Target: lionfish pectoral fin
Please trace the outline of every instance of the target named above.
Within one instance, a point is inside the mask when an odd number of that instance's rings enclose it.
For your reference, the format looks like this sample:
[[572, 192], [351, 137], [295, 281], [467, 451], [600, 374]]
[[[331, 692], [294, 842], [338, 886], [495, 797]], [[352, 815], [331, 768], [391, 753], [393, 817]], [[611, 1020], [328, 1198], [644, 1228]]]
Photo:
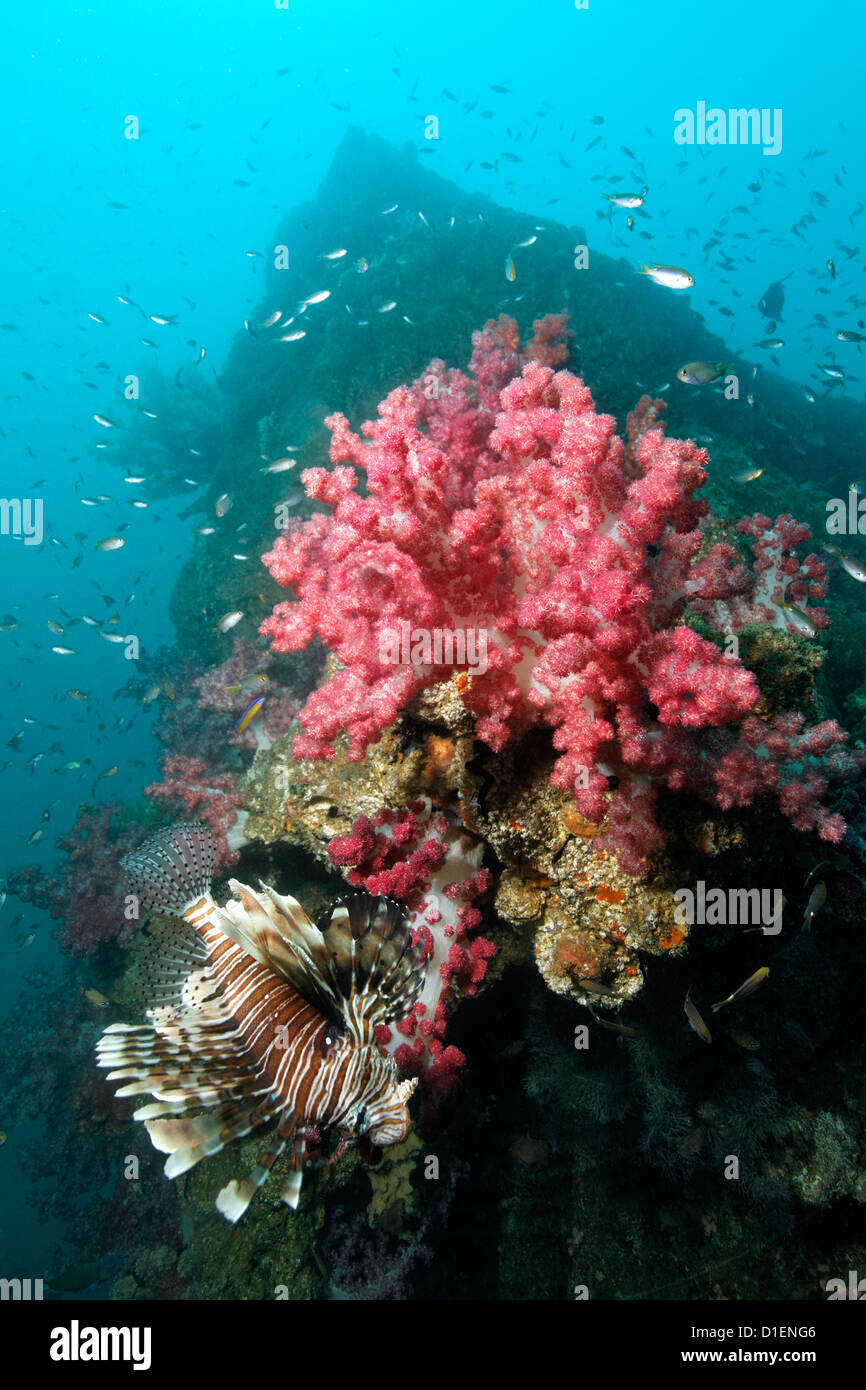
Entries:
[[263, 1152], [255, 1169], [243, 1180], [232, 1179], [219, 1193], [216, 1200], [217, 1208], [232, 1224], [236, 1223], [245, 1212], [256, 1193], [265, 1183], [276, 1161], [281, 1155], [293, 1133], [296, 1123], [295, 1115], [289, 1114], [280, 1121], [271, 1142]]
[[[273, 1118], [273, 1110], [258, 1102], [253, 1104], [228, 1103], [212, 1114], [195, 1116], [191, 1118], [147, 1119], [145, 1125], [154, 1147], [169, 1155], [164, 1166], [165, 1177], [174, 1178], [189, 1170], [205, 1158], [214, 1155], [236, 1140], [244, 1137]], [[142, 1118], [143, 1112], [138, 1112], [135, 1118]]]
[[[192, 1149], [209, 1143], [219, 1137], [221, 1128], [220, 1122], [216, 1116], [209, 1114], [192, 1118], [146, 1119], [145, 1126], [156, 1150], [170, 1155], [185, 1147]], [[138, 1118], [142, 1118], [142, 1112], [139, 1112]]]
[[[275, 1108], [266, 1101], [271, 1089], [235, 1028], [233, 1017], [223, 999], [210, 993], [207, 981], [199, 978], [200, 988], [189, 988], [191, 975], [181, 990], [193, 1002], [181, 1007], [159, 1006], [150, 1011], [151, 1024], [142, 1026], [113, 1025], [102, 1034], [96, 1048], [98, 1065], [108, 1070], [108, 1079], [125, 1083], [116, 1090], [119, 1096], [150, 1095], [154, 1100], [136, 1111], [134, 1118], [144, 1122], [155, 1148], [170, 1155], [164, 1167], [167, 1177], [175, 1177], [272, 1117]], [[196, 971], [195, 976], [204, 977], [207, 971]]]
[[[222, 1125], [218, 1116], [206, 1115], [194, 1119], [150, 1120], [144, 1123], [155, 1149], [168, 1154], [164, 1169], [165, 1176], [171, 1179], [187, 1171], [203, 1159], [220, 1151], [224, 1146], [222, 1135]], [[176, 1131], [168, 1127], [174, 1125], [180, 1126]]]
[[207, 949], [201, 937], [187, 921], [167, 919], [151, 923], [147, 929], [142, 947], [137, 955], [136, 968], [137, 979], [132, 992], [133, 1001], [145, 1012], [162, 1008], [175, 1009], [193, 1007], [206, 1002], [216, 992], [216, 984], [208, 965]]
[[138, 849], [121, 860], [132, 890], [138, 898], [141, 911], [156, 911], [180, 916], [186, 908], [209, 895], [215, 855], [215, 841], [210, 828], [198, 822], [182, 822], [156, 832]]

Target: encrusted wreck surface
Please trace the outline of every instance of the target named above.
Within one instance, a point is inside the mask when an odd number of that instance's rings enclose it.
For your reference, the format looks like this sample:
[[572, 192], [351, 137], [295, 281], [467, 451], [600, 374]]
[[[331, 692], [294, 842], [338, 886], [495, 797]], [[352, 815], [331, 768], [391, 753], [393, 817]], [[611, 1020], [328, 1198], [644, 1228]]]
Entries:
[[495, 756], [472, 739], [470, 721], [453, 679], [431, 689], [368, 750], [362, 761], [349, 761], [341, 740], [331, 761], [296, 760], [291, 753], [291, 733], [258, 754], [243, 791], [248, 814], [244, 830], [246, 840], [282, 841], [309, 852], [324, 868], [334, 869], [327, 847], [335, 837], [347, 834], [359, 816], [373, 817], [382, 807], [401, 808], [423, 796], [486, 847], [486, 859], [495, 869], [494, 910], [507, 930], [496, 935], [500, 957], [506, 961], [532, 954], [549, 988], [595, 1008], [615, 1007], [639, 993], [643, 980], [641, 956], [680, 953], [688, 940], [689, 924], [678, 920], [673, 892], [708, 871], [707, 864], [724, 848], [744, 852], [746, 836], [737, 820], [696, 803], [678, 807], [678, 837], [673, 851], [666, 850], [643, 881], [621, 871], [614, 857], [595, 848], [599, 827], [579, 816], [570, 795], [551, 787], [549, 778], [554, 756], [548, 738], [540, 731]]

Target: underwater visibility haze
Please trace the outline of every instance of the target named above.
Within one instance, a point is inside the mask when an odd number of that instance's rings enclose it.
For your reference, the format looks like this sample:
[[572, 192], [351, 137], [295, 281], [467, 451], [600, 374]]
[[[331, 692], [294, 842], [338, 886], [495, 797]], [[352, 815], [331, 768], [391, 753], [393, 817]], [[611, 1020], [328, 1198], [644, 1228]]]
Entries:
[[822, 1301], [844, 1296], [866, 1263], [866, 1038], [862, 1000], [866, 855], [866, 356], [866, 117], [860, 93], [863, 11], [845, 2], [819, 25], [813, 6], [644, 7], [631, 0], [356, 5], [299, 0], [127, 6], [100, 0], [84, 9], [55, 3], [3, 16], [4, 165], [0, 545], [2, 674], [0, 1281], [40, 1280], [51, 1301], [369, 1300]]

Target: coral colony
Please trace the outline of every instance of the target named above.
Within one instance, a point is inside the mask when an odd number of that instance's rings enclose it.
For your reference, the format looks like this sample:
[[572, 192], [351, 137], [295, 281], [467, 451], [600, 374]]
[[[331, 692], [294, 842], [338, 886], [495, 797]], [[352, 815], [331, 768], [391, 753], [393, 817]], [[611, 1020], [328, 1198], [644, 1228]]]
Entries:
[[[535, 726], [550, 728], [558, 755], [550, 782], [573, 793], [579, 815], [603, 828], [596, 846], [616, 854], [624, 872], [641, 877], [665, 840], [655, 812], [659, 788], [690, 792], [723, 810], [772, 795], [796, 828], [839, 842], [846, 825], [820, 804], [830, 776], [851, 773], [861, 760], [843, 747], [847, 734], [832, 720], [808, 728], [801, 714], [779, 710], [768, 719], [756, 712], [762, 695], [755, 676], [736, 655], [736, 634], [749, 622], [802, 633], [824, 626], [825, 567], [815, 554], [796, 554], [811, 533], [788, 516], [746, 518], [738, 530], [752, 541], [752, 565], [742, 563], [732, 543], [708, 540], [709, 504], [695, 496], [706, 479], [707, 454], [690, 441], [666, 439], [659, 416], [664, 404], [643, 397], [628, 419], [626, 443], [616, 436], [614, 418], [596, 413], [588, 388], [567, 370], [555, 370], [567, 357], [565, 314], [536, 321], [533, 338], [521, 349], [516, 321], [503, 316], [474, 334], [469, 376], [436, 360], [413, 385], [392, 390], [357, 436], [340, 413], [329, 417], [331, 469], [309, 468], [301, 477], [309, 498], [328, 507], [276, 541], [264, 564], [295, 599], [279, 603], [261, 628], [277, 652], [299, 651], [319, 636], [340, 665], [301, 708], [296, 758], [331, 759], [338, 735], [347, 734], [349, 759], [357, 760], [423, 689], [451, 677], [483, 743], [497, 753]], [[412, 631], [485, 629], [486, 667], [388, 659], [395, 651], [389, 636], [408, 622]], [[689, 609], [713, 629], [721, 646], [683, 623]]]

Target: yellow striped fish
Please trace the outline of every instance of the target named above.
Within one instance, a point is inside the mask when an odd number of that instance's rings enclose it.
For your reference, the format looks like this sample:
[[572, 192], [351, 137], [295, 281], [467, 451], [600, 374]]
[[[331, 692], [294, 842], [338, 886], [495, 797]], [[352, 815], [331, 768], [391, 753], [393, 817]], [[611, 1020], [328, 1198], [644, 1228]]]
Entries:
[[392, 1059], [379, 1051], [375, 1027], [407, 1016], [424, 985], [423, 942], [415, 943], [403, 906], [390, 900], [357, 893], [330, 906], [315, 925], [296, 901], [263, 884], [259, 892], [230, 879], [233, 896], [221, 909], [210, 893], [215, 847], [210, 829], [198, 823], [183, 823], [159, 832], [122, 862], [142, 910], [174, 915], [181, 921], [154, 934], [144, 969], [153, 990], [145, 1026], [116, 1024], [106, 1029], [96, 1047], [98, 1065], [108, 1069], [108, 1080], [122, 1082], [118, 1096], [150, 1095], [154, 1100], [133, 1114], [145, 1125], [155, 1148], [169, 1155], [164, 1171], [170, 1179], [266, 1123], [275, 1122], [274, 1134], [249, 1177], [229, 1182], [218, 1194], [216, 1206], [232, 1223], [240, 1218], [288, 1143], [292, 1143], [290, 1171], [282, 1186], [282, 1201], [296, 1209], [302, 1181], [306, 1128], [335, 1132], [342, 1145], [359, 1142], [363, 1150], [400, 1143], [409, 1129], [408, 1100], [418, 1082], [402, 1080]]

